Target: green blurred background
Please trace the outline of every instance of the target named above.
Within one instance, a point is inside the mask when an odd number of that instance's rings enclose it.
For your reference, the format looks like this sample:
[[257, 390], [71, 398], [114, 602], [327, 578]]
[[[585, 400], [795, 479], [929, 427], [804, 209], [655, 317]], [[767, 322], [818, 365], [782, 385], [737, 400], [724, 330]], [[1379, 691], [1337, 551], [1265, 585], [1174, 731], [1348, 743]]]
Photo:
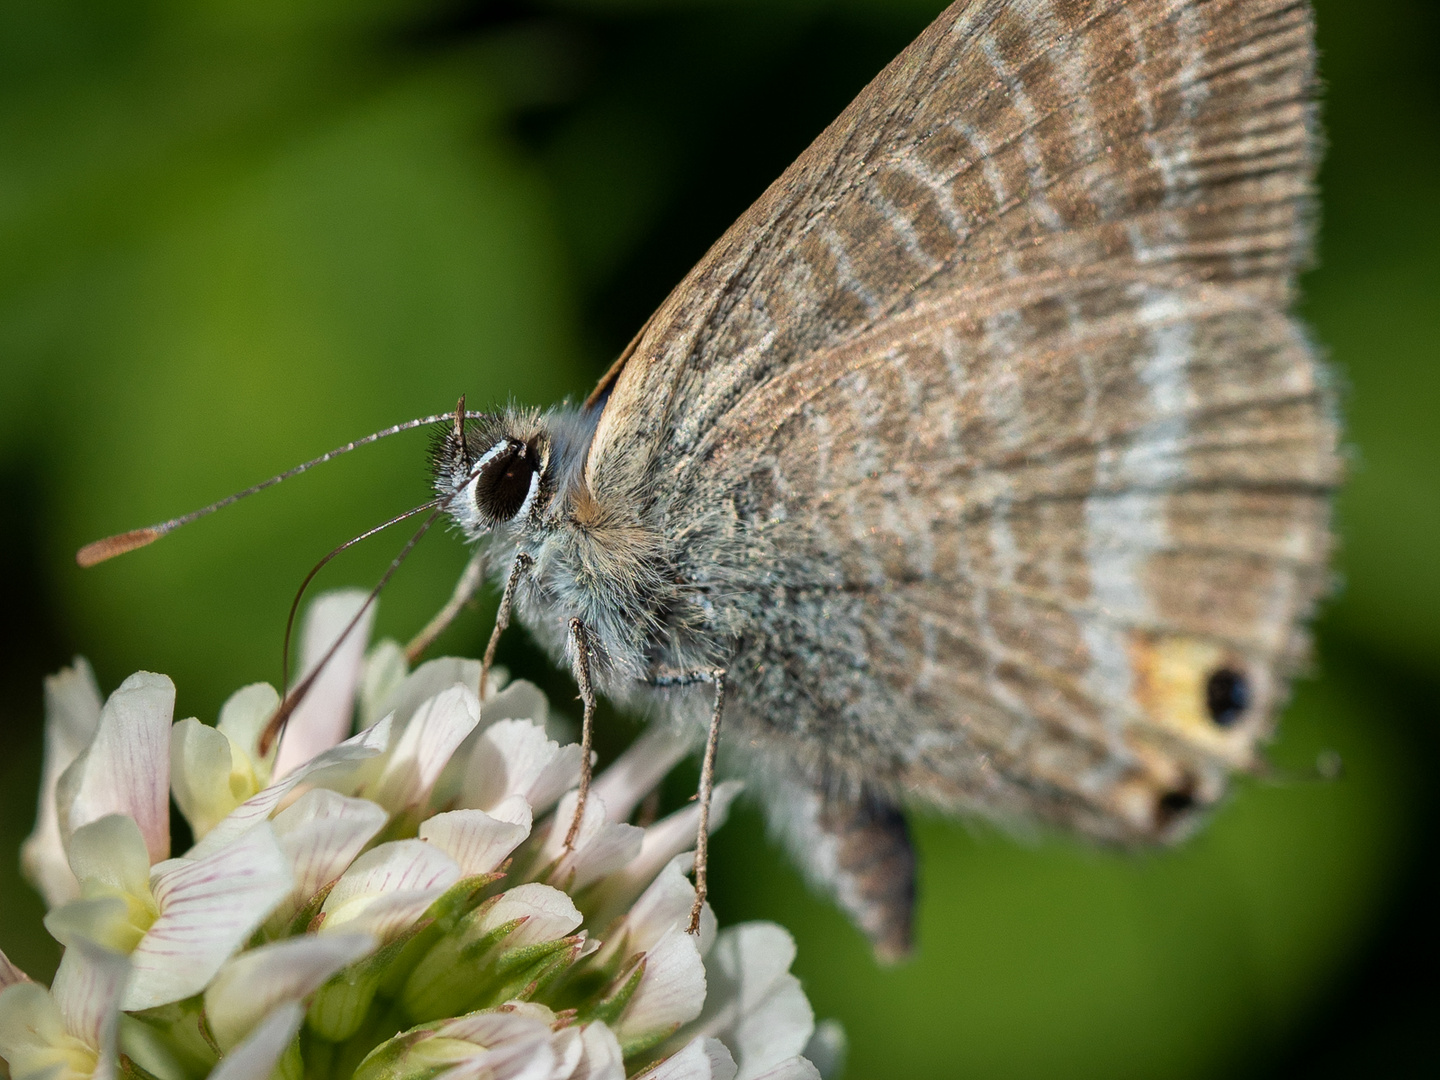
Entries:
[[[82, 541], [178, 513], [389, 422], [449, 407], [462, 391], [477, 405], [580, 394], [702, 250], [941, 7], [937, 0], [312, 0], [5, 0], [0, 6], [0, 672], [0, 852], [13, 853], [32, 820], [39, 761], [42, 675], [83, 651], [108, 689], [141, 666], [174, 676], [181, 714], [211, 719], [231, 688], [278, 674], [281, 629], [293, 587], [332, 544], [425, 497], [423, 433], [390, 440], [115, 563], [81, 573], [71, 555]], [[769, 848], [754, 810], [740, 810], [718, 839], [720, 919], [780, 918], [800, 939], [799, 970], [820, 1015], [840, 1017], [851, 1035], [850, 1078], [1437, 1075], [1436, 716], [1440, 645], [1440, 7], [1431, 0], [1320, 0], [1327, 137], [1320, 267], [1307, 277], [1305, 311], [1344, 381], [1354, 466], [1341, 505], [1340, 588], [1321, 621], [1316, 675], [1300, 685], [1273, 757], [1294, 779], [1246, 784], [1202, 836], [1179, 851], [1120, 857], [1045, 838], [1022, 841], [938, 820], [918, 824], [924, 885], [918, 959], [899, 970], [876, 971], [860, 939]], [[466, 555], [452, 536], [428, 539], [383, 599], [380, 632], [407, 637], [443, 600]], [[0, 860], [0, 948], [41, 978], [53, 971], [57, 950], [40, 929], [41, 908], [6, 853]], [[321, 581], [371, 583], [400, 535], [345, 555]], [[565, 701], [574, 690], [513, 633], [503, 659]], [[446, 648], [476, 655], [494, 601], [452, 630]], [[1306, 780], [1318, 753], [1334, 749], [1346, 762], [1343, 780]], [[634, 732], [626, 719], [605, 717], [607, 755]]]

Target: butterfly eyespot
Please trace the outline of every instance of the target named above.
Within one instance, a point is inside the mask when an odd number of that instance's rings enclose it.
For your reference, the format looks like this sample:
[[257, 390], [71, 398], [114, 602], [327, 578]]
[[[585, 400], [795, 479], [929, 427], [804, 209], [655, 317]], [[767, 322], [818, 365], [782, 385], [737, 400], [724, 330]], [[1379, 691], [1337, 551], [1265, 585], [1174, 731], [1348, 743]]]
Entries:
[[1156, 819], [1162, 828], [1169, 825], [1197, 805], [1196, 797], [1190, 788], [1180, 788], [1162, 794], [1156, 804]]
[[474, 489], [474, 498], [477, 510], [482, 518], [493, 524], [510, 521], [522, 511], [531, 491], [533, 478], [540, 464], [534, 446], [511, 439], [493, 449], [479, 470]]
[[1206, 682], [1205, 693], [1206, 708], [1209, 716], [1216, 725], [1223, 728], [1231, 727], [1240, 720], [1250, 705], [1251, 695], [1249, 682], [1245, 675], [1230, 668], [1220, 668], [1211, 673]]

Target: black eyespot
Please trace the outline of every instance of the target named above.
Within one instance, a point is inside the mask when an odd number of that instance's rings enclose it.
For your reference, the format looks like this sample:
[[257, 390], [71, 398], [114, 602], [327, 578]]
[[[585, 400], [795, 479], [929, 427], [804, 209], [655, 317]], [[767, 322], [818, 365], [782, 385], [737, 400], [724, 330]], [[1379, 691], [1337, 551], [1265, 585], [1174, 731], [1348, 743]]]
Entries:
[[1209, 676], [1206, 686], [1206, 708], [1213, 722], [1222, 728], [1234, 725], [1243, 715], [1251, 703], [1250, 685], [1245, 675], [1230, 668], [1222, 668], [1215, 671]]
[[538, 457], [533, 446], [512, 439], [480, 468], [475, 487], [475, 502], [480, 515], [492, 524], [510, 521], [519, 513], [529, 493], [532, 478], [539, 465]]
[[1169, 825], [1196, 805], [1196, 800], [1192, 790], [1185, 788], [1165, 792], [1156, 803], [1156, 821], [1162, 828]]

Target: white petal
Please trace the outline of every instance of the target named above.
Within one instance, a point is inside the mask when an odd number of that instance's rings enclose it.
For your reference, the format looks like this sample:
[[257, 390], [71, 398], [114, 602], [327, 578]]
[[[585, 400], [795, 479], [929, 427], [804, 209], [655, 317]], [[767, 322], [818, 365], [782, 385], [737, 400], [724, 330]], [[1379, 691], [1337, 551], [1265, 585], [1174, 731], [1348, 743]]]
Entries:
[[60, 776], [90, 743], [98, 726], [102, 703], [92, 670], [86, 660], [77, 657], [73, 666], [45, 679], [45, 728], [43, 765], [35, 829], [22, 845], [21, 859], [27, 879], [40, 891], [48, 906], [52, 907], [79, 896], [79, 887], [69, 869], [64, 849], [56, 806], [56, 787]]
[[[611, 937], [615, 948], [623, 948], [626, 955], [649, 950], [672, 928], [687, 928], [695, 897], [695, 888], [686, 875], [693, 866], [693, 854], [684, 853], [671, 860], [624, 916], [624, 920]], [[715, 918], [707, 903], [702, 909], [699, 946], [702, 954], [707, 953], [714, 936]]]
[[196, 718], [187, 718], [173, 725], [170, 732], [171, 788], [176, 803], [186, 818], [197, 838], [203, 837], [252, 792], [244, 793], [238, 799], [230, 781], [234, 765], [230, 739], [220, 731], [203, 724]]
[[670, 725], [659, 723], [652, 725], [596, 779], [592, 790], [601, 796], [614, 820], [628, 820], [638, 803], [656, 787], [687, 752], [691, 743], [690, 739]]
[[189, 997], [203, 989], [227, 958], [242, 944], [293, 886], [288, 866], [269, 825], [265, 823], [203, 860], [175, 859], [156, 867], [150, 883], [161, 912], [131, 957], [135, 970], [123, 1000], [126, 1011], [146, 1008]]
[[638, 986], [616, 1025], [618, 1035], [624, 1040], [661, 1031], [669, 1031], [699, 1015], [705, 1002], [706, 990], [705, 970], [695, 937], [674, 926], [645, 955], [645, 969]]
[[87, 941], [121, 952], [127, 952], [137, 943], [135, 926], [130, 919], [126, 901], [118, 896], [110, 895], [70, 901], [48, 912], [43, 921], [46, 929], [55, 940], [68, 947], [79, 941]]
[[289, 919], [325, 886], [338, 879], [365, 847], [384, 827], [388, 820], [387, 811], [369, 800], [347, 797], [321, 787], [307, 792], [272, 819], [272, 826], [291, 869], [295, 884], [290, 895], [277, 908], [268, 922], [273, 926]]
[[260, 1024], [249, 1037], [224, 1056], [218, 1064], [209, 1074], [209, 1080], [269, 1080], [281, 1058], [298, 1032], [304, 1016], [304, 1009], [294, 1002], [281, 1005]]
[[824, 1080], [837, 1080], [844, 1072], [848, 1048], [848, 1041], [843, 1027], [838, 1020], [832, 1018], [818, 1023], [803, 1052], [803, 1056], [811, 1062]]
[[241, 804], [187, 853], [186, 858], [196, 859], [208, 856], [267, 819], [301, 781], [324, 783], [355, 769], [384, 752], [390, 737], [390, 724], [382, 722], [317, 756]]
[[133, 819], [125, 815], [111, 814], [94, 821], [77, 830], [70, 839], [69, 852], [72, 871], [83, 884], [96, 884], [119, 890], [135, 897], [147, 897], [150, 892], [150, 861], [143, 836]]
[[337, 932], [370, 934], [382, 942], [387, 942], [412, 927], [445, 892], [445, 887], [434, 887], [428, 889], [406, 890], [375, 895], [357, 899], [327, 917], [320, 927], [320, 934], [328, 934]]
[[525, 919], [504, 941], [504, 947], [508, 949], [557, 940], [568, 935], [582, 923], [583, 917], [566, 893], [543, 884], [527, 883], [505, 891], [487, 908], [478, 923], [474, 937], [478, 938], [515, 919]]
[[83, 1051], [87, 1049], [65, 1030], [64, 1020], [50, 992], [38, 984], [26, 982], [0, 990], [0, 1059], [8, 1064], [8, 1074], [11, 1080], [54, 1080], [67, 1075], [66, 1050]]
[[275, 688], [266, 683], [255, 683], [242, 688], [230, 696], [221, 709], [216, 727], [252, 759], [258, 758], [258, 745], [259, 737], [280, 705], [280, 697]]
[[587, 800], [582, 821], [573, 851], [562, 856], [565, 838], [573, 818], [578, 795], [572, 791], [563, 798], [557, 808], [543, 850], [543, 861], [561, 857], [550, 879], [564, 884], [569, 891], [581, 889], [626, 865], [639, 854], [645, 830], [630, 825], [608, 821], [604, 803], [592, 794]]
[[773, 1080], [821, 1080], [821, 1075], [816, 1066], [804, 1057], [797, 1054], [759, 1073], [749, 1074], [741, 1073], [735, 1080]]
[[28, 976], [11, 961], [4, 953], [0, 950], [0, 990], [17, 983], [30, 981]]
[[527, 719], [544, 729], [548, 715], [548, 701], [543, 692], [530, 681], [518, 680], [486, 699], [482, 712], [485, 725], [489, 725], [507, 719]]
[[460, 865], [436, 847], [421, 840], [402, 840], [383, 844], [361, 856], [333, 887], [322, 908], [324, 919], [320, 929], [328, 933], [340, 929], [368, 932], [382, 939], [387, 939], [410, 925], [461, 876]]
[[469, 1040], [477, 1044], [477, 1055], [439, 1074], [436, 1080], [549, 1080], [555, 1074], [555, 1060], [549, 1026], [533, 1017], [517, 1013], [488, 1012], [476, 1013], [446, 1022], [436, 1032], [437, 1037]]
[[715, 1039], [700, 1037], [694, 1039], [677, 1053], [638, 1076], [634, 1080], [734, 1080], [736, 1067], [728, 1051], [722, 1043]]
[[380, 845], [358, 858], [332, 889], [322, 910], [329, 913], [360, 897], [378, 895], [382, 893], [436, 887], [447, 888], [461, 877], [459, 867], [454, 860], [434, 846], [417, 839], [388, 842]]
[[472, 748], [462, 785], [464, 804], [488, 811], [508, 796], [521, 795], [538, 814], [546, 809], [567, 790], [578, 782], [580, 770], [580, 748], [573, 744], [563, 748], [547, 736], [542, 728], [527, 720], [505, 719], [488, 726]]
[[474, 876], [492, 872], [529, 835], [529, 822], [518, 823], [499, 820], [479, 810], [458, 810], [432, 816], [420, 824], [419, 837], [444, 851], [458, 863], [464, 876]]
[[369, 727], [380, 720], [390, 710], [386, 707], [391, 696], [397, 692], [407, 676], [408, 668], [404, 650], [395, 640], [386, 638], [379, 641], [371, 648], [363, 663], [359, 687], [359, 723], [362, 728]]
[[80, 827], [108, 814], [119, 813], [133, 817], [143, 834], [153, 864], [169, 856], [169, 747], [175, 692], [172, 682], [165, 676], [141, 671], [127, 679], [109, 698], [102, 710], [94, 739], [65, 772], [58, 783], [57, 802], [61, 833], [66, 839]]
[[754, 922], [729, 928], [719, 936], [706, 959], [710, 990], [697, 1030], [723, 1039], [738, 1059], [742, 1080], [751, 1080], [775, 1065], [802, 1052], [814, 1031], [813, 1012], [797, 979], [788, 972], [795, 955], [795, 944], [788, 932], [774, 923]]
[[395, 812], [418, 807], [425, 803], [452, 754], [479, 722], [479, 704], [474, 692], [464, 685], [455, 685], [421, 704], [401, 732], [371, 798]]
[[[283, 777], [321, 753], [350, 736], [356, 686], [375, 613], [372, 603], [311, 687], [309, 693], [291, 715], [280, 744], [273, 771], [275, 778]], [[309, 608], [304, 624], [301, 681], [318, 665], [365, 603], [368, 595], [361, 590], [342, 590], [321, 595]]]
[[473, 692], [478, 688], [480, 664], [477, 660], [449, 657], [444, 657], [424, 662], [399, 685], [377, 708], [378, 717], [393, 712], [397, 729], [404, 727], [423, 703], [457, 685], [469, 687]]
[[[657, 873], [677, 855], [695, 848], [698, 830], [699, 804], [693, 802], [646, 829], [640, 851], [636, 858], [614, 874], [604, 885], [603, 907], [609, 911], [623, 910], [649, 885]], [[709, 827], [711, 835], [724, 824], [731, 806], [744, 785], [738, 781], [724, 781], [713, 789]]]
[[[580, 1053], [578, 1061], [566, 1075], [569, 1080], [624, 1080], [625, 1076], [621, 1047], [615, 1036], [604, 1023], [594, 1022], [579, 1029], [577, 1042]], [[566, 1032], [576, 1031], [572, 1028]]]
[[99, 1052], [106, 1070], [113, 1070], [116, 1050], [116, 1035], [120, 1003], [130, 968], [127, 957], [82, 940], [73, 942], [66, 950], [56, 974], [51, 991], [68, 1032]]
[[376, 940], [368, 935], [339, 933], [324, 935], [307, 934], [265, 945], [243, 953], [224, 966], [204, 994], [204, 1006], [208, 1027], [223, 1050], [234, 1047], [252, 1031], [267, 1014], [284, 1002], [299, 1001], [315, 991], [334, 973], [375, 950]]

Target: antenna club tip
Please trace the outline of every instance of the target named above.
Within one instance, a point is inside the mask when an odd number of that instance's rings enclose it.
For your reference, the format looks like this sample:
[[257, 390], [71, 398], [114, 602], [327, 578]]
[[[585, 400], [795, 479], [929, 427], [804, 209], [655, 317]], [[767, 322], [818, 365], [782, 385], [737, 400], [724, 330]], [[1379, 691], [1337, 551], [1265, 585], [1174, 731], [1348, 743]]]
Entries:
[[154, 527], [148, 527], [105, 538], [86, 545], [77, 552], [76, 561], [81, 567], [88, 568], [115, 557], [148, 545], [164, 535], [163, 531]]

